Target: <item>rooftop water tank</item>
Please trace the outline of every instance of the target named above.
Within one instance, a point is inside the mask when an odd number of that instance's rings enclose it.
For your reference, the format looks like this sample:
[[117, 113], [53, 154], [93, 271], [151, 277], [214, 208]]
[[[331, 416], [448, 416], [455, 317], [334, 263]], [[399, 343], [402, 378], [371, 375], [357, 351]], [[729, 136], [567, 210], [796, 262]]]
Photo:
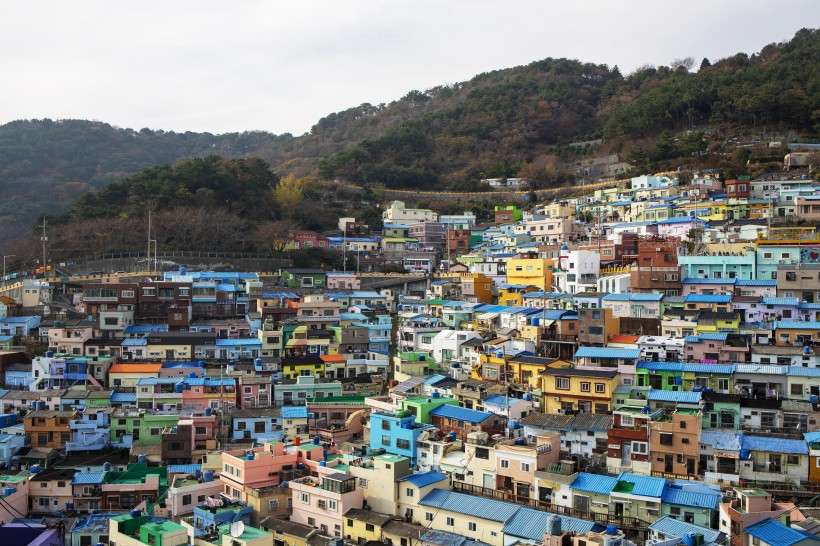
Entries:
[[205, 415], [207, 416], [211, 416], [213, 412], [212, 408], [210, 407], [206, 407], [205, 410]]
[[39, 464], [34, 464], [30, 466], [30, 472], [34, 474], [39, 473], [41, 470], [41, 468]]
[[403, 429], [410, 429], [412, 428], [412, 424], [409, 422], [402, 422], [401, 427]]
[[145, 464], [146, 462], [146, 455], [144, 454], [139, 454], [137, 460], [138, 463], [141, 464]]
[[452, 440], [455, 441], [457, 438], [457, 433], [454, 431], [450, 431], [449, 434]]
[[531, 401], [532, 399], [532, 395], [529, 393], [524, 393], [522, 397], [524, 401]]
[[562, 534], [561, 525], [561, 519], [559, 516], [552, 514], [547, 519], [547, 534], [554, 536], [559, 536]]
[[260, 358], [256, 358], [254, 362], [256, 368], [261, 368], [262, 366], [262, 359]]
[[740, 459], [743, 460], [749, 460], [750, 458], [750, 451], [747, 449], [741, 449], [740, 452]]
[[16, 492], [16, 488], [12, 487], [5, 487], [3, 488], [2, 489], [2, 495], [3, 497], [7, 497], [11, 495]]
[[187, 275], [187, 268], [183, 266], [180, 266], [179, 270], [179, 274], [180, 276], [184, 276]]
[[319, 466], [321, 467], [325, 467], [327, 466], [327, 462], [323, 460], [319, 462]]
[[606, 534], [613, 535], [618, 533], [618, 530], [616, 525], [612, 524], [608, 524], [606, 527]]
[[301, 469], [299, 470], [305, 469], [305, 464], [303, 463], [297, 463], [297, 469]]
[[319, 437], [318, 435], [313, 437], [313, 444], [316, 445], [320, 445], [321, 441], [320, 435]]
[[284, 488], [288, 488], [289, 486], [289, 482], [285, 481], [281, 483], [280, 486]]
[[432, 396], [432, 398], [436, 399], [440, 398], [440, 393], [436, 391], [434, 391], [431, 396]]
[[517, 445], [521, 446], [526, 445], [527, 442], [525, 438], [517, 438], [515, 441], [515, 445]]
[[197, 378], [197, 376], [196, 372], [191, 371], [193, 372], [189, 372], [188, 377], [194, 379], [192, 378]]
[[212, 470], [205, 470], [203, 473], [202, 478], [204, 483], [212, 482], [214, 479], [214, 471]]
[[138, 509], [134, 509], [132, 510], [131, 510], [130, 514], [132, 518], [137, 518], [141, 517], [142, 513], [142, 511]]
[[38, 410], [45, 410], [46, 408], [46, 403], [43, 401], [38, 401], [36, 406]]
[[206, 366], [205, 362], [204, 361], [200, 361], [199, 360], [198, 365], [201, 368], [205, 368]]
[[692, 392], [702, 392], [702, 387], [698, 385], [697, 385], [692, 388]]
[[647, 414], [649, 414], [651, 411], [651, 407], [649, 406], [644, 406], [642, 409], [642, 413]]
[[426, 361], [426, 356], [424, 355], [419, 355], [418, 357], [418, 361]]
[[109, 470], [110, 472], [112, 468], [111, 463], [107, 462], [106, 461], [103, 465], [103, 471], [108, 472]]
[[200, 480], [202, 477], [202, 473], [201, 469], [196, 469], [195, 472], [195, 479]]
[[695, 541], [694, 534], [692, 533], [686, 533], [682, 538], [682, 543], [686, 546], [695, 546]]
[[[50, 351], [47, 351], [45, 354], [46, 357], [49, 358], [53, 358], [54, 356], [54, 352]], [[55, 326], [56, 328], [56, 324], [55, 322]]]
[[178, 393], [183, 393], [185, 389], [185, 385], [181, 382], [179, 382], [175, 384], [175, 392]]
[[255, 455], [253, 451], [247, 453], [247, 459], [248, 461], [252, 461], [255, 459]]
[[517, 430], [521, 428], [521, 425], [519, 421], [515, 420], [510, 420], [507, 424], [507, 428], [510, 430]]
[[811, 395], [808, 397], [808, 401], [813, 404], [818, 404], [816, 403], [820, 402], [820, 396], [816, 395]]
[[74, 503], [66, 503], [65, 508], [66, 506], [66, 510], [73, 510], [74, 508]]

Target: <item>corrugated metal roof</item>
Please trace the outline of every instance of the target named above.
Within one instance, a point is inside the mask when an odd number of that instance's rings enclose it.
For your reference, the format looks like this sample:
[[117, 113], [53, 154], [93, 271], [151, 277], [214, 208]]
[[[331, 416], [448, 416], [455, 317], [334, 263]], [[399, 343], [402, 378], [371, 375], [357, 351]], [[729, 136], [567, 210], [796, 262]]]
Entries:
[[651, 401], [673, 402], [680, 403], [687, 403], [696, 404], [700, 402], [702, 396], [702, 392], [678, 391], [670, 391], [654, 389], [648, 393], [647, 399]]
[[610, 415], [583, 413], [578, 413], [574, 418], [570, 428], [572, 430], [591, 430], [606, 431], [613, 427], [613, 417]]
[[707, 340], [726, 341], [728, 334], [724, 332], [705, 332], [697, 335], [701, 340]]
[[625, 473], [621, 473], [616, 480], [619, 482], [625, 482], [633, 484], [631, 494], [636, 495], [652, 497], [661, 497], [668, 482], [663, 478], [657, 478]]
[[765, 375], [786, 375], [790, 367], [786, 366], [770, 365], [760, 364], [738, 364], [736, 367], [736, 373], [762, 374]]
[[762, 304], [770, 305], [791, 306], [799, 306], [799, 299], [795, 297], [763, 297], [761, 301]]
[[613, 294], [608, 294], [601, 299], [604, 301], [629, 301], [632, 294], [621, 294], [615, 293]]
[[575, 354], [575, 358], [610, 358], [637, 359], [640, 355], [640, 349], [634, 349], [605, 348], [597, 347], [580, 347]]
[[617, 483], [618, 479], [614, 477], [580, 472], [575, 481], [571, 484], [570, 488], [574, 490], [578, 490], [602, 494], [609, 494]]
[[447, 476], [439, 472], [433, 471], [427, 471], [429, 472], [417, 473], [398, 479], [397, 482], [407, 481], [420, 488], [448, 479]]
[[423, 384], [425, 379], [421, 377], [412, 377], [396, 385], [392, 390], [395, 393], [405, 393]]
[[777, 286], [777, 281], [770, 279], [735, 279], [735, 286], [757, 286], [761, 287], [772, 286]]
[[689, 294], [684, 299], [684, 303], [731, 303], [731, 295], [725, 294]]
[[507, 522], [521, 507], [515, 504], [439, 489], [434, 489], [418, 502], [422, 506], [430, 506], [445, 510], [503, 523]]
[[767, 519], [745, 528], [745, 532], [765, 543], [771, 546], [788, 546], [807, 539], [811, 539], [814, 543], [818, 540], [816, 536], [804, 531], [799, 531], [791, 528], [774, 519]]
[[158, 373], [162, 367], [162, 363], [156, 364], [150, 363], [148, 364], [115, 364], [110, 367], [109, 374], [116, 373], [141, 373], [154, 374]]
[[116, 391], [112, 393], [110, 399], [112, 403], [119, 403], [136, 402], [136, 393], [121, 393]]
[[[502, 532], [509, 536], [533, 540], [541, 541], [547, 529], [548, 518], [553, 514], [529, 508], [522, 507], [513, 515], [502, 529]], [[561, 521], [561, 530], [566, 531], [580, 533], [586, 533], [596, 529], [596, 524], [592, 522], [566, 516], [559, 516]]]
[[662, 503], [667, 503], [700, 508], [717, 509], [719, 504], [722, 500], [722, 495], [719, 493], [711, 493], [703, 491], [692, 491], [680, 488], [673, 485], [666, 488], [662, 495]]
[[683, 285], [684, 284], [702, 284], [733, 285], [736, 283], [736, 279], [722, 278], [686, 278], [681, 281]]
[[495, 415], [489, 412], [479, 411], [452, 405], [444, 404], [429, 412], [431, 416], [450, 418], [478, 424]]
[[667, 516], [663, 516], [651, 524], [649, 528], [658, 533], [671, 537], [682, 538], [688, 534], [702, 534], [705, 543], [715, 543], [722, 539], [723, 533], [715, 530], [684, 522]]
[[742, 448], [754, 451], [772, 452], [792, 454], [808, 454], [808, 447], [805, 440], [796, 440], [768, 437], [743, 435], [741, 441]]
[[700, 443], [704, 445], [711, 445], [715, 451], [739, 451], [741, 448], [741, 436], [735, 433], [707, 430], [703, 430], [701, 433]]
[[663, 299], [664, 295], [663, 294], [645, 293], [634, 293], [630, 295], [630, 301], [654, 301], [659, 302]]
[[168, 472], [174, 474], [178, 473], [183, 474], [195, 474], [196, 472], [201, 470], [202, 466], [201, 464], [184, 464], [180, 465], [170, 465], [166, 468]]
[[772, 323], [775, 330], [780, 328], [785, 329], [810, 330], [820, 330], [820, 322], [814, 321], [776, 321]]
[[282, 417], [291, 419], [308, 418], [307, 406], [282, 406]]
[[72, 485], [88, 485], [99, 484], [103, 483], [106, 473], [104, 472], [77, 472], [72, 479]]

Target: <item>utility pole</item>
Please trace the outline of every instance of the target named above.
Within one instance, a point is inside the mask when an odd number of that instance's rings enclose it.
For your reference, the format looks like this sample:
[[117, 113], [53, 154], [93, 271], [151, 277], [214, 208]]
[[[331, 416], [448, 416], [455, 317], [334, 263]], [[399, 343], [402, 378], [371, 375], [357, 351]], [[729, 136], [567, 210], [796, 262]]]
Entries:
[[6, 258], [11, 257], [16, 257], [16, 255], [11, 254], [13, 255], [4, 255], [3, 258], [3, 278], [1, 279], [0, 280], [5, 281], [6, 271]]
[[343, 231], [343, 272], [346, 273], [346, 222]]
[[42, 245], [43, 259], [42, 261], [43, 273], [44, 280], [47, 276], [46, 253], [46, 242], [47, 244], [46, 227], [47, 223], [46, 219], [46, 215], [44, 213], [42, 228], [43, 232], [41, 237]]
[[148, 213], [148, 223], [147, 246], [148, 244], [147, 251], [147, 267], [150, 271], [151, 265], [151, 241], [152, 243], [151, 234], [151, 226], [152, 228], [151, 219], [151, 211], [149, 208]]

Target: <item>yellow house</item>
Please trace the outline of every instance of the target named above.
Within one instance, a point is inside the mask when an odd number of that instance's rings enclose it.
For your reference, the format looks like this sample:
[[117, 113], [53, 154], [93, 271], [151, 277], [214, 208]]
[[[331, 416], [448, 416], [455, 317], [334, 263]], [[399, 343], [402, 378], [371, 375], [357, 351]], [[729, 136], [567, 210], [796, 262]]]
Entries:
[[[474, 504], [474, 497], [467, 494], [451, 491], [435, 490], [419, 501], [418, 508], [413, 511], [413, 520], [419, 522], [432, 521], [432, 528], [447, 531], [458, 534], [473, 540], [482, 541], [493, 546], [504, 546], [504, 535], [502, 531], [509, 517], [510, 509], [519, 507], [514, 504], [485, 498], [481, 502], [487, 505], [486, 511], [479, 515], [470, 509]], [[464, 506], [463, 510], [457, 509]]]
[[498, 305], [511, 306], [523, 306], [523, 295], [532, 292], [540, 291], [539, 288], [532, 285], [516, 284], [503, 284], [498, 289]]
[[540, 290], [551, 290], [553, 283], [553, 261], [541, 258], [516, 258], [507, 260], [506, 265], [506, 272], [507, 284], [514, 285], [530, 285], [535, 287]]
[[419, 546], [419, 537], [428, 531], [427, 526], [417, 525], [399, 520], [393, 520], [384, 526], [382, 530], [383, 536], [383, 542], [395, 546]]
[[136, 385], [140, 378], [157, 378], [162, 367], [162, 363], [154, 364], [128, 364], [115, 364], [110, 367], [108, 374], [109, 384], [111, 388], [132, 388], [136, 389]]
[[544, 207], [544, 215], [553, 218], [569, 218], [571, 219], [575, 217], [576, 209], [575, 207], [561, 202], [555, 202]]
[[510, 380], [513, 384], [540, 389], [542, 381], [541, 373], [548, 368], [571, 368], [572, 364], [566, 361], [549, 358], [533, 356], [516, 356], [509, 359], [507, 370], [510, 375]]
[[820, 322], [804, 321], [776, 321], [774, 324], [774, 334], [777, 345], [793, 345], [797, 343], [802, 344], [807, 341], [812, 340], [816, 342], [820, 342]]
[[686, 216], [695, 216], [701, 219], [708, 220], [725, 220], [727, 217], [727, 206], [726, 202], [714, 201], [702, 202], [684, 204], [680, 207], [684, 210]]
[[573, 410], [578, 410], [587, 413], [606, 414], [611, 408], [611, 401], [614, 390], [620, 382], [620, 377], [617, 370], [596, 370], [557, 368], [549, 368], [541, 372], [541, 385], [543, 401], [542, 412], [546, 414], [555, 414]]
[[701, 312], [698, 318], [696, 329], [697, 334], [720, 332], [733, 333], [738, 333], [740, 328], [741, 318], [740, 313], [722, 312], [707, 312]]
[[351, 508], [344, 515], [343, 535], [346, 540], [358, 544], [363, 544], [370, 541], [381, 542], [383, 533], [382, 532], [383, 527], [394, 518], [394, 516], [357, 508]]
[[290, 360], [282, 365], [284, 379], [295, 379], [301, 376], [325, 377], [325, 363], [320, 360], [314, 361], [314, 359], [310, 359], [310, 363], [306, 363], [298, 360]]

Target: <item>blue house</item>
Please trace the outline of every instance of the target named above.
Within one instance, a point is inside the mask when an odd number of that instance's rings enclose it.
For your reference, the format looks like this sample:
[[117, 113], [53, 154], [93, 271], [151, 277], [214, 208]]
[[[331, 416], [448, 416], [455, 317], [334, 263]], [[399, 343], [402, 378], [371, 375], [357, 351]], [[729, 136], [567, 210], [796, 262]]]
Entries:
[[820, 540], [817, 536], [806, 531], [797, 530], [785, 525], [774, 519], [768, 518], [749, 527], [745, 527], [744, 532], [751, 536], [753, 540], [750, 543], [762, 546], [816, 546], [820, 545]]
[[13, 386], [19, 386], [28, 388], [29, 384], [33, 381], [32, 366], [31, 364], [16, 363], [7, 367], [5, 373], [5, 385], [10, 387]]
[[722, 501], [722, 494], [719, 487], [700, 482], [695, 482], [684, 480], [677, 480], [669, 485], [664, 491], [662, 498], [663, 515], [689, 523], [708, 528], [714, 528], [718, 527], [719, 505]]
[[232, 411], [232, 438], [237, 441], [278, 439], [282, 439], [282, 418], [278, 413], [268, 409], [241, 409]]
[[262, 341], [258, 338], [243, 338], [225, 339], [219, 338], [215, 340], [215, 357], [219, 359], [237, 360], [242, 359], [258, 358], [262, 356]]
[[27, 337], [31, 335], [33, 331], [40, 327], [41, 316], [8, 316], [0, 319], [0, 335], [9, 336], [22, 336]]
[[[17, 452], [25, 446], [25, 437], [23, 436], [6, 434], [0, 434], [0, 462], [6, 469], [10, 466], [12, 458]], [[3, 425], [4, 427], [11, 425]]]
[[415, 466], [417, 459], [417, 441], [422, 431], [432, 427], [426, 424], [417, 423], [414, 415], [409, 411], [403, 411], [390, 412], [378, 411], [370, 414], [370, 446], [371, 450], [383, 449], [388, 453], [408, 458], [411, 462], [411, 466]]

